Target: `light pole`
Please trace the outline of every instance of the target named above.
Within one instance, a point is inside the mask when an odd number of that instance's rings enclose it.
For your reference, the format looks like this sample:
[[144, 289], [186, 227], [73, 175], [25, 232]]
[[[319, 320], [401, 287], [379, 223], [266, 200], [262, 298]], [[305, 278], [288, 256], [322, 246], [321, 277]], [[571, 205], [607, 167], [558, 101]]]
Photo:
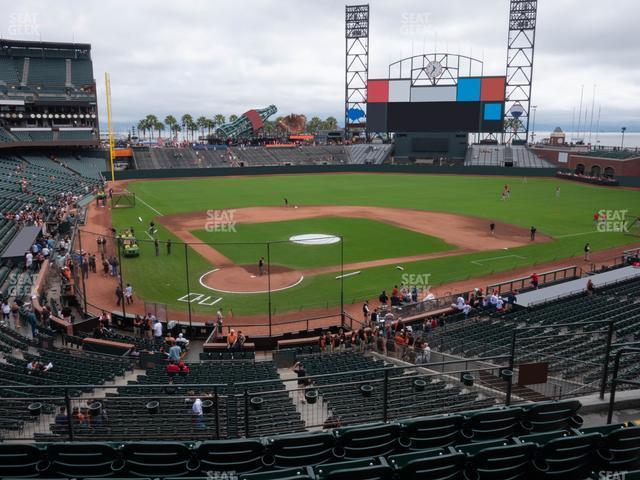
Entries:
[[622, 136], [621, 145], [621, 149], [625, 148], [624, 147], [624, 137], [627, 127], [624, 127], [624, 125], [621, 129]]
[[535, 143], [535, 125], [536, 115], [537, 105], [533, 105], [531, 108], [533, 109], [533, 110], [532, 131], [531, 138], [532, 143]]

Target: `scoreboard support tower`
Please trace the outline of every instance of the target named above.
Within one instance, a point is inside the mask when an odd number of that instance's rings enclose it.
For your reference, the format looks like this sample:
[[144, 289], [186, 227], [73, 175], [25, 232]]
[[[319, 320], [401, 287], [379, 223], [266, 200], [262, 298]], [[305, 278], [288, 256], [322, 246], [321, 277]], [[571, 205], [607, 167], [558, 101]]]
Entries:
[[524, 143], [528, 141], [534, 54], [537, 10], [537, 0], [510, 0], [510, 7], [507, 52], [505, 103], [504, 143]]
[[346, 46], [345, 69], [345, 138], [349, 138], [355, 130], [365, 130], [369, 54], [369, 5], [347, 5], [345, 9], [345, 34]]

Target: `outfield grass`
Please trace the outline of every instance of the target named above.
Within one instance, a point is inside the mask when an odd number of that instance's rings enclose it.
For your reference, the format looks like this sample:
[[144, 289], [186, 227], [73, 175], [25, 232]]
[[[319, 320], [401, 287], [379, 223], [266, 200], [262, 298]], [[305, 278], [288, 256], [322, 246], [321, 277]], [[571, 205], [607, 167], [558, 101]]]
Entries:
[[299, 234], [327, 234], [344, 238], [344, 264], [380, 259], [440, 252], [457, 248], [439, 239], [370, 219], [337, 217], [320, 217], [291, 221], [284, 221], [249, 224], [236, 224], [234, 232], [211, 232], [203, 230], [192, 232], [205, 243], [214, 243], [216, 249], [239, 265], [256, 264], [258, 258], [267, 256], [265, 241], [271, 242], [269, 253], [271, 264], [300, 269], [341, 265], [341, 247], [339, 243], [326, 245], [302, 245], [287, 241], [291, 236]]
[[[217, 209], [280, 205], [286, 196], [293, 205], [366, 205], [427, 210], [462, 214], [518, 225], [525, 228], [535, 225], [539, 232], [555, 237], [555, 241], [544, 244], [534, 244], [510, 250], [508, 257], [503, 250], [474, 253], [405, 264], [405, 274], [430, 274], [430, 283], [437, 285], [580, 255], [586, 242], [590, 242], [593, 252], [617, 246], [638, 243], [638, 238], [614, 232], [604, 233], [596, 231], [592, 220], [594, 212], [601, 209], [637, 211], [640, 195], [637, 191], [600, 187], [551, 179], [530, 179], [524, 184], [522, 178], [439, 175], [363, 174], [324, 174], [222, 178], [213, 178], [132, 182], [128, 189], [135, 192], [138, 200], [135, 208], [112, 211], [114, 224], [118, 229], [134, 225], [141, 229], [155, 216]], [[123, 260], [124, 277], [134, 285], [139, 295], [148, 300], [166, 303], [170, 307], [186, 309], [186, 304], [176, 300], [186, 292], [185, 257], [181, 246], [175, 245], [171, 256], [154, 257], [152, 249], [143, 246], [140, 258]], [[315, 307], [338, 303], [336, 275], [329, 274], [308, 278], [297, 288], [272, 294], [272, 306], [277, 311]], [[392, 266], [370, 268], [359, 275], [345, 279], [345, 299], [349, 301], [374, 296], [382, 289], [402, 281], [401, 273]], [[218, 304], [239, 314], [266, 313], [266, 295], [251, 295], [228, 295]], [[198, 284], [198, 277], [213, 267], [188, 247], [189, 281], [191, 292], [209, 293]], [[158, 239], [180, 241], [159, 224]], [[510, 185], [512, 193], [510, 201], [500, 201], [500, 194], [505, 183]], [[197, 310], [213, 312], [215, 307], [193, 306]], [[555, 188], [561, 185], [561, 197], [556, 197]], [[351, 254], [345, 247], [345, 257]]]

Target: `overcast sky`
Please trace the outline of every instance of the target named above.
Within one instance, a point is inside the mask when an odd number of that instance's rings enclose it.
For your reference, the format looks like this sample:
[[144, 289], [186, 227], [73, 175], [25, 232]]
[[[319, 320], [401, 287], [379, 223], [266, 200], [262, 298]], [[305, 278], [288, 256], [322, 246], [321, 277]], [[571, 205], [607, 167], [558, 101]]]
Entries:
[[[287, 0], [183, 1], [117, 0], [89, 1], [0, 0], [0, 27], [3, 38], [34, 39], [91, 43], [94, 71], [104, 120], [104, 71], [110, 72], [114, 116], [119, 125], [133, 124], [150, 112], [163, 119], [166, 114], [225, 115], [276, 104], [281, 114], [302, 113], [308, 116], [335, 116], [342, 124], [344, 99], [344, 2], [331, 0]], [[640, 130], [640, 38], [638, 31], [640, 0], [619, 0], [609, 3], [592, 0], [540, 0], [534, 74], [533, 103], [537, 105], [537, 126], [561, 125], [566, 131], [571, 128], [572, 109], [579, 104], [581, 84], [585, 86], [585, 105], [590, 108], [593, 85], [597, 84], [596, 109], [602, 107], [602, 125], [613, 131], [625, 124], [631, 130]], [[370, 77], [384, 77], [389, 63], [412, 53], [439, 51], [467, 54], [485, 60], [485, 74], [505, 74], [508, 0], [451, 0], [447, 1], [371, 0]]]

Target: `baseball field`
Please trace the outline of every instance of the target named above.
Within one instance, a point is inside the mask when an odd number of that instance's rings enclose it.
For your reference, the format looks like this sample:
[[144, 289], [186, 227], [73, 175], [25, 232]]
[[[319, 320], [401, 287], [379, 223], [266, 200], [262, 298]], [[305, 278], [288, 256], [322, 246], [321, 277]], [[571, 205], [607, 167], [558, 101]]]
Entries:
[[[639, 244], [639, 238], [610, 227], [622, 214], [629, 218], [640, 210], [640, 191], [598, 187], [554, 179], [439, 175], [370, 174], [322, 174], [132, 181], [121, 187], [136, 194], [135, 208], [115, 208], [110, 211], [111, 222], [116, 229], [134, 228], [140, 248], [140, 256], [122, 259], [123, 279], [133, 285], [138, 299], [165, 304], [167, 308], [210, 315], [219, 308], [237, 315], [265, 315], [270, 302], [273, 313], [339, 306], [342, 287], [346, 304], [377, 297], [380, 291], [419, 278], [433, 286], [473, 278], [582, 255], [585, 244], [589, 243], [593, 253], [619, 246]], [[609, 228], [597, 227], [593, 221], [595, 211], [609, 211]], [[532, 225], [536, 228], [536, 240], [529, 239]], [[501, 195], [506, 185], [511, 192], [507, 199]], [[491, 222], [496, 225], [494, 235], [489, 231]], [[171, 240], [170, 252], [165, 241]]]

